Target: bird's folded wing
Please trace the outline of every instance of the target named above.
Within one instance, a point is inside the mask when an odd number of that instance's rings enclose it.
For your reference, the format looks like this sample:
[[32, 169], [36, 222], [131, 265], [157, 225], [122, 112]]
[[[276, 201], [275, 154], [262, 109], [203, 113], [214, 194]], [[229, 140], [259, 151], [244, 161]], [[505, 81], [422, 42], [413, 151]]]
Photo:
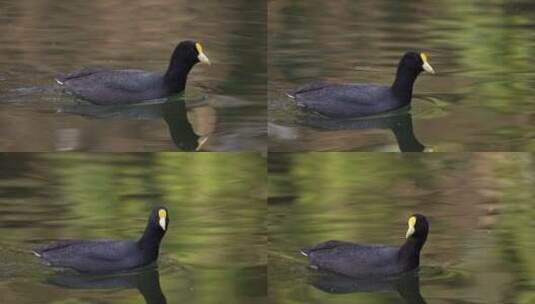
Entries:
[[60, 81], [62, 83], [68, 80], [85, 77], [99, 72], [106, 71], [105, 69], [101, 68], [86, 68], [72, 72], [68, 74], [61, 74], [56, 77], [56, 80]]
[[162, 79], [162, 75], [158, 73], [148, 72], [140, 70], [119, 70], [117, 71], [112, 71], [105, 73], [101, 73], [98, 82], [104, 86], [109, 88], [132, 92], [140, 92], [148, 90], [156, 86], [161, 84]]
[[318, 244], [314, 246], [303, 248], [301, 251], [306, 254], [308, 254], [315, 251], [322, 250], [331, 249], [335, 248], [339, 246], [350, 245], [354, 245], [353, 243], [345, 241], [332, 240]]
[[122, 260], [131, 253], [135, 251], [135, 244], [130, 241], [102, 241], [100, 242], [95, 242], [91, 244], [87, 243], [76, 245], [74, 246], [78, 247], [78, 252], [82, 253], [91, 258], [100, 260], [113, 261]]
[[61, 249], [69, 246], [74, 244], [78, 244], [82, 242], [83, 241], [77, 240], [60, 240], [44, 245], [42, 245], [33, 249], [34, 252], [40, 254], [47, 251]]
[[314, 82], [307, 84], [306, 84], [298, 88], [295, 91], [287, 93], [291, 96], [294, 97], [298, 94], [310, 92], [322, 89], [329, 86], [332, 86], [333, 84], [327, 82], [321, 81], [316, 81], [318, 82]]
[[110, 70], [100, 69], [86, 69], [74, 72], [64, 76], [56, 77], [60, 82], [65, 84], [67, 87], [76, 91], [84, 91], [88, 89], [94, 90], [98, 88], [104, 89], [104, 88], [134, 93], [138, 92], [142, 92], [162, 85], [163, 77], [160, 73], [150, 72], [139, 70]]

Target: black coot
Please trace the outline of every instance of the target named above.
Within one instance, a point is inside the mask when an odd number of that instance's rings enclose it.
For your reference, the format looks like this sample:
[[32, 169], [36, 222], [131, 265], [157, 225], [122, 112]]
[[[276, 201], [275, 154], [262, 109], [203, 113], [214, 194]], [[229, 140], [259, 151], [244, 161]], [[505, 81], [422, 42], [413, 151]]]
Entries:
[[306, 85], [287, 95], [295, 99], [298, 105], [312, 111], [334, 118], [347, 118], [368, 116], [381, 113], [399, 108], [411, 103], [413, 85], [418, 75], [423, 71], [434, 74], [434, 70], [428, 62], [426, 53], [411, 52], [406, 53], [401, 59], [397, 69], [396, 77], [394, 82], [390, 87], [370, 84], [334, 84], [321, 82]]
[[147, 225], [143, 234], [139, 240], [67, 240], [55, 242], [36, 249], [32, 252], [47, 264], [54, 267], [71, 268], [83, 273], [106, 273], [123, 271], [151, 264], [157, 260], [158, 256], [160, 243], [167, 229], [169, 221], [168, 210], [163, 207], [153, 208], [150, 214]]
[[165, 97], [182, 92], [185, 88], [188, 74], [194, 65], [199, 62], [210, 64], [208, 57], [204, 54], [201, 43], [192, 41], [182, 41], [177, 46], [172, 55], [167, 71], [164, 73], [135, 70], [85, 69], [73, 72], [67, 75], [62, 75], [56, 78], [58, 84], [74, 95], [98, 105], [107, 105], [128, 104]]
[[378, 246], [361, 245], [349, 242], [341, 241], [330, 241], [318, 244], [312, 247], [302, 249], [301, 253], [309, 258], [310, 267], [333, 272], [353, 277], [372, 276], [383, 276], [397, 274], [412, 270], [419, 266], [419, 262], [420, 252], [427, 238], [429, 226], [427, 220], [423, 215], [415, 214], [410, 217], [408, 221], [408, 230], [406, 234], [406, 242], [400, 247]]

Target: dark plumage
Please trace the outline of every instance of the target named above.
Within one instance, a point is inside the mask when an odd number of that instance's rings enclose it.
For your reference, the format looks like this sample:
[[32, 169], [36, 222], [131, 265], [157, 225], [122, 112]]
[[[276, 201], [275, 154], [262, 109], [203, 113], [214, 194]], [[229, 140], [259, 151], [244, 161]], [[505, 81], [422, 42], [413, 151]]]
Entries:
[[166, 231], [169, 220], [167, 209], [162, 207], [152, 209], [149, 217], [147, 225], [143, 234], [139, 240], [67, 240], [55, 242], [44, 246], [34, 250], [34, 254], [39, 257], [47, 264], [51, 266], [65, 268], [71, 268], [83, 273], [105, 273], [123, 271], [147, 265], [156, 261], [158, 257], [160, 243]]
[[434, 73], [434, 71], [427, 61], [426, 53], [407, 52], [401, 59], [398, 66], [395, 81], [390, 87], [370, 84], [334, 84], [321, 82], [306, 85], [289, 94], [290, 97], [295, 99], [298, 105], [308, 109], [333, 118], [342, 118], [359, 117], [377, 114], [399, 108], [411, 103], [413, 85], [418, 75], [423, 71]]
[[56, 78], [58, 84], [74, 95], [99, 105], [128, 104], [139, 102], [146, 100], [162, 98], [182, 92], [185, 88], [188, 74], [193, 66], [199, 62], [210, 64], [209, 60], [203, 52], [201, 44], [193, 41], [183, 41], [178, 44], [173, 53], [167, 70], [164, 74], [157, 72], [138, 70], [83, 69], [66, 75], [62, 75]]
[[301, 253], [309, 258], [310, 267], [329, 271], [353, 277], [359, 277], [373, 275], [390, 275], [402, 273], [419, 267], [419, 260], [420, 252], [426, 240], [429, 227], [427, 220], [423, 215], [416, 214], [410, 217], [408, 222], [409, 228], [406, 235], [406, 242], [400, 247], [394, 247], [361, 245], [343, 241], [330, 241], [318, 244], [312, 247], [302, 249]]

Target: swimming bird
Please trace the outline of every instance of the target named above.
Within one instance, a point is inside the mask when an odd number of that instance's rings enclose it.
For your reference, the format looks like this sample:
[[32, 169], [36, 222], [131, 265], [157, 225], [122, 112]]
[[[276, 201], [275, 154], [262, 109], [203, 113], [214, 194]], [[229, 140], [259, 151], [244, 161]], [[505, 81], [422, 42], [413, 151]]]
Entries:
[[153, 208], [150, 214], [146, 227], [143, 234], [139, 240], [68, 240], [58, 241], [41, 247], [34, 250], [33, 253], [44, 261], [48, 265], [61, 268], [70, 268], [83, 273], [107, 273], [124, 271], [151, 264], [157, 260], [158, 256], [160, 243], [167, 229], [169, 222], [168, 210], [164, 207]]
[[288, 94], [289, 97], [295, 99], [298, 106], [329, 117], [336, 118], [347, 118], [368, 116], [381, 113], [399, 108], [410, 104], [412, 97], [413, 85], [418, 75], [423, 71], [433, 74], [436, 73], [428, 61], [427, 53], [408, 51], [401, 59], [398, 66], [395, 80], [391, 86], [383, 86], [372, 84], [338, 84], [322, 82], [307, 84]]
[[76, 71], [66, 75], [61, 75], [56, 78], [56, 82], [63, 88], [74, 95], [98, 105], [111, 105], [136, 103], [148, 100], [162, 98], [182, 92], [185, 88], [188, 74], [194, 65], [200, 62], [210, 65], [210, 61], [203, 51], [203, 47], [199, 42], [191, 41], [182, 41], [176, 47], [172, 55], [167, 71], [163, 73], [132, 69], [116, 70], [97, 68], [89, 68]]
[[384, 276], [397, 274], [413, 270], [419, 266], [420, 252], [427, 238], [429, 227], [427, 219], [423, 215], [415, 214], [408, 219], [408, 229], [406, 233], [406, 240], [404, 244], [399, 247], [372, 245], [362, 245], [344, 241], [333, 240], [318, 244], [312, 247], [302, 249], [301, 253], [309, 258], [309, 263], [311, 268], [328, 271], [353, 277], [372, 276]]

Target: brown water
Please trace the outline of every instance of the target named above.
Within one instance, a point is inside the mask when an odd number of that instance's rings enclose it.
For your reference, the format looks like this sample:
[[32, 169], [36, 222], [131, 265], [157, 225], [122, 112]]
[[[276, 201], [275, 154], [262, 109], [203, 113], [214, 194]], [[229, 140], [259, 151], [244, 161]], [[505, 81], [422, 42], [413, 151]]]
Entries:
[[[467, 303], [533, 303], [535, 288], [535, 192], [535, 158], [530, 154], [446, 154], [404, 155], [359, 153], [355, 154], [339, 153], [277, 154], [270, 154], [269, 183], [269, 219], [268, 292], [271, 303]], [[331, 277], [325, 278], [307, 270], [305, 258], [298, 253], [300, 248], [331, 239], [346, 240], [366, 244], [398, 245], [403, 242], [408, 216], [413, 213], [425, 214], [430, 224], [430, 232], [422, 252], [419, 271], [395, 280], [374, 279], [355, 281]]]
[[[174, 1], [162, 0], [146, 2], [118, 1], [47, 1], [24, 0], [20, 1], [0, 1], [0, 97], [0, 151], [54, 151], [58, 150], [131, 151], [192, 150], [199, 148], [206, 151], [248, 150], [265, 151], [266, 123], [266, 103], [265, 32], [266, 4], [262, 1]], [[159, 71], [165, 70], [173, 50], [178, 42], [187, 39], [199, 40], [213, 63], [211, 67], [196, 65], [189, 76], [185, 101], [188, 114], [181, 105], [162, 107], [158, 105], [106, 109], [78, 101], [53, 89], [55, 75], [86, 67], [102, 66], [120, 69], [129, 68]]]
[[[265, 159], [254, 153], [226, 154], [184, 154], [180, 153], [115, 155], [107, 154], [92, 155], [86, 154], [13, 154], [0, 156], [0, 291], [3, 303], [37, 304], [54, 303], [266, 303], [266, 246]], [[169, 209], [170, 224], [161, 246], [157, 269], [145, 269], [122, 275], [92, 276], [56, 271], [42, 264], [30, 251], [31, 247], [57, 239], [137, 239], [144, 229], [149, 211], [155, 205], [164, 205]]]
[[[513, 1], [466, 1], [462, 0], [402, 1], [393, 0], [331, 1], [309, 0], [305, 1], [269, 1], [268, 70], [270, 151], [397, 151], [401, 150], [416, 151], [424, 149], [436, 151], [535, 151], [535, 106], [533, 100], [535, 93], [535, 3], [529, 0]], [[310, 81], [325, 80], [335, 82], [359, 82], [391, 85], [398, 61], [404, 52], [410, 49], [419, 49], [428, 52], [430, 62], [437, 71], [436, 75], [422, 74], [416, 81], [411, 109], [406, 109], [382, 119], [345, 121], [323, 120], [307, 115], [296, 109], [292, 101], [284, 93]]]

